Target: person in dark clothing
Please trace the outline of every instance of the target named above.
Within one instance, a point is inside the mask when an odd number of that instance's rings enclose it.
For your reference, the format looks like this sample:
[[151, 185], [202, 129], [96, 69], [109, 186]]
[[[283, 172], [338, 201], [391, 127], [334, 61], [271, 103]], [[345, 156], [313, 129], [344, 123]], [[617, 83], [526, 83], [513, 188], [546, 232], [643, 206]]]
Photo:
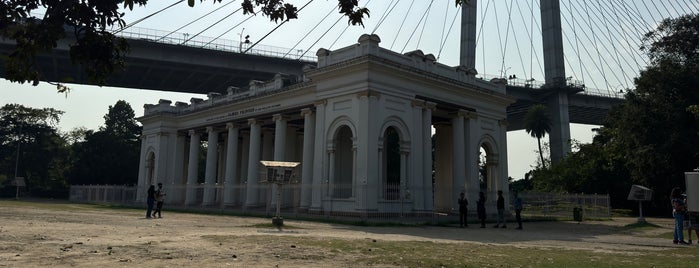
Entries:
[[479, 219], [481, 223], [481, 227], [479, 228], [485, 228], [486, 212], [485, 207], [485, 203], [486, 199], [484, 194], [481, 190], [481, 192], [479, 192], [479, 197], [477, 201], [477, 209], [478, 219]]
[[151, 219], [151, 213], [153, 209], [155, 198], [155, 186], [151, 184], [147, 191], [147, 210], [146, 217], [147, 219]]
[[520, 230], [523, 229], [522, 225], [521, 212], [523, 208], [522, 199], [523, 198], [519, 197], [518, 193], [519, 192], [515, 191], [513, 193], [514, 197], [513, 206], [515, 210], [516, 216], [516, 220], [518, 224], [518, 226], [516, 229]]
[[162, 208], [164, 202], [165, 192], [164, 192], [162, 183], [158, 183], [158, 188], [155, 193], [156, 208], [153, 212], [152, 216], [155, 218], [157, 212], [158, 218], [162, 218], [161, 214]]
[[466, 198], [465, 199], [465, 194], [466, 193], [462, 192], [458, 200], [459, 210], [460, 227], [464, 229], [464, 226], [468, 227], [467, 218], [467, 210], [468, 202]]
[[[497, 218], [497, 222], [494, 228], [499, 228], [497, 227], [503, 228], [507, 228], [506, 226], [506, 222], [504, 216], [505, 201], [504, 200], [503, 193], [500, 189], [497, 193], [498, 197], [497, 198], [497, 211], [498, 215]], [[502, 223], [502, 226], [499, 225]]]
[[673, 235], [673, 244], [689, 245], [684, 239], [683, 231], [684, 227], [683, 226], [684, 216], [686, 212], [686, 205], [683, 197], [682, 197], [680, 188], [674, 187], [671, 193], [671, 204], [673, 208], [673, 216], [675, 220], [675, 223]]

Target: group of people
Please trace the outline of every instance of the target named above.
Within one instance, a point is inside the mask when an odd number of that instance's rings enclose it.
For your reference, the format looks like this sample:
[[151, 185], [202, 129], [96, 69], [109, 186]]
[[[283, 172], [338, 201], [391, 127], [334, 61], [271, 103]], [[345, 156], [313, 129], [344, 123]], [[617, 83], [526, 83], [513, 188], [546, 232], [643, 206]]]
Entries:
[[[497, 220], [496, 225], [492, 226], [495, 228], [507, 228], [504, 212], [505, 212], [505, 201], [502, 191], [497, 191], [497, 199], [496, 203], [497, 211]], [[468, 227], [467, 215], [468, 213], [468, 201], [465, 196], [465, 192], [462, 192], [458, 200], [460, 225], [461, 228]], [[485, 228], [486, 215], [485, 204], [486, 200], [485, 195], [481, 190], [476, 205], [478, 218], [481, 224], [480, 228]], [[513, 206], [515, 210], [515, 217], [519, 227], [515, 228], [519, 230], [523, 229], [522, 225], [521, 212], [523, 207], [522, 200], [517, 191], [513, 191]]]
[[[672, 213], [675, 221], [673, 236], [673, 244], [686, 245], [692, 244], [692, 229], [697, 235], [699, 240], [699, 232], [698, 234], [696, 226], [699, 222], [697, 222], [699, 215], [687, 212], [687, 206], [686, 195], [683, 195], [679, 187], [674, 187], [671, 193], [671, 204], [673, 209]], [[685, 219], [689, 219], [689, 225], [687, 229], [688, 231], [689, 241], [688, 242], [684, 240], [684, 223]]]
[[[157, 213], [158, 218], [162, 218], [161, 212], [164, 200], [165, 194], [162, 183], [158, 183], [157, 191], [154, 185], [150, 185], [149, 189], [147, 191], [147, 209], [146, 218], [148, 219], [155, 218]], [[155, 204], [155, 211], [153, 209]]]

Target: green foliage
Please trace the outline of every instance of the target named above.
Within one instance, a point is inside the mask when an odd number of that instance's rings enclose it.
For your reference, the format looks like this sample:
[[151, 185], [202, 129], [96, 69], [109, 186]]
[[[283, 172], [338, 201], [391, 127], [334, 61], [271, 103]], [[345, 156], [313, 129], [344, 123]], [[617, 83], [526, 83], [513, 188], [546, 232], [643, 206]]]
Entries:
[[551, 127], [552, 123], [551, 115], [546, 106], [541, 104], [531, 105], [525, 116], [524, 126], [527, 133], [531, 135], [532, 137], [537, 138], [538, 145], [541, 163], [544, 168], [545, 166], [545, 160], [543, 154], [541, 143], [541, 138], [551, 131]]
[[130, 105], [121, 99], [113, 106], [109, 106], [109, 112], [104, 116], [105, 125], [95, 132], [91, 131], [86, 132], [84, 141], [73, 144], [74, 164], [70, 174], [70, 184], [135, 184], [137, 180], [139, 164], [140, 144], [139, 136], [141, 132], [141, 128], [134, 119], [134, 112]]
[[63, 112], [51, 108], [35, 109], [16, 104], [7, 104], [0, 109], [0, 173], [7, 178], [14, 178], [16, 173], [18, 177], [24, 177], [27, 185], [26, 190], [32, 193], [49, 193], [48, 197], [53, 197], [56, 192], [66, 191], [67, 185], [63, 179], [69, 166], [68, 159], [69, 148], [66, 142], [57, 132], [56, 127]]
[[656, 30], [647, 34], [644, 41], [647, 46], [642, 48], [648, 53], [653, 62], [635, 79], [636, 89], [627, 93], [626, 102], [611, 111], [607, 121], [600, 129], [592, 144], [581, 145], [578, 152], [573, 153], [560, 163], [548, 169], [544, 168], [533, 171], [534, 188], [538, 190], [595, 193], [609, 193], [613, 207], [635, 208], [636, 204], [625, 200], [631, 185], [638, 184], [651, 188], [655, 192], [652, 207], [666, 210], [669, 190], [677, 186], [684, 188], [684, 172], [699, 167], [699, 122], [695, 112], [699, 97], [696, 87], [699, 82], [699, 14], [695, 14], [663, 21]]
[[106, 77], [116, 69], [123, 66], [125, 55], [129, 50], [125, 40], [116, 37], [106, 29], [114, 25], [121, 27], [125, 25], [123, 18], [124, 14], [118, 10], [120, 3], [133, 7], [134, 2], [142, 6], [148, 0], [87, 0], [83, 1], [69, 0], [54, 0], [48, 1], [32, 0], [0, 1], [0, 37], [16, 42], [14, 50], [3, 58], [6, 71], [5, 78], [11, 81], [21, 83], [30, 82], [36, 86], [42, 78], [42, 74], [35, 64], [35, 55], [51, 50], [57, 46], [58, 40], [63, 39], [69, 35], [75, 38], [74, 42], [70, 44], [70, 55], [74, 63], [82, 65], [90, 80], [99, 85], [103, 85]]

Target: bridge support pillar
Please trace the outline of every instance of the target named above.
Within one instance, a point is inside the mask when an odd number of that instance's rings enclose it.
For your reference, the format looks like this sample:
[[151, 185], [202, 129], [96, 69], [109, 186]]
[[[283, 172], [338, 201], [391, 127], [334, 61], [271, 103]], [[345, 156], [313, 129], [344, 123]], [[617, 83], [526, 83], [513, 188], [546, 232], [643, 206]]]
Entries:
[[471, 0], [467, 3], [463, 3], [462, 6], [461, 31], [460, 62], [460, 66], [463, 66], [475, 69], [476, 55], [477, 20], [477, 0]]
[[541, 0], [541, 4], [540, 8], [542, 25], [542, 38], [544, 59], [545, 79], [545, 87], [551, 88], [554, 92], [547, 100], [548, 108], [552, 116], [552, 126], [550, 136], [550, 145], [551, 159], [552, 163], [557, 163], [567, 155], [570, 151], [570, 134], [568, 106], [568, 93], [566, 89], [566, 84], [564, 54], [562, 42], [562, 31], [560, 15], [560, 4], [559, 0]]

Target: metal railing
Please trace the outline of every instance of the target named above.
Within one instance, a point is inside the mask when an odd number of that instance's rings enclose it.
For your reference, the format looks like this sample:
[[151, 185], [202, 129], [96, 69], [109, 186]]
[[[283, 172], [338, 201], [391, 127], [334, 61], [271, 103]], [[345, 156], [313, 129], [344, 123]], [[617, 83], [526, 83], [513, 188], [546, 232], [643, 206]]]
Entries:
[[[535, 80], [531, 79], [509, 78], [505, 78], [495, 75], [486, 74], [478, 75], [479, 78], [489, 81], [492, 79], [503, 79], [507, 81], [507, 85], [517, 87], [527, 88], [535, 90], [540, 89], [545, 85], [544, 81]], [[611, 98], [624, 99], [624, 92], [610, 92], [609, 90], [605, 90], [593, 88], [590, 88], [580, 81], [574, 80], [567, 80], [566, 82], [567, 86], [576, 87], [583, 89], [579, 94], [602, 97]]]
[[[326, 184], [310, 186], [310, 190], [320, 192], [320, 207], [312, 208], [301, 206], [301, 185], [297, 184], [282, 185], [280, 206], [282, 216], [288, 218], [335, 220], [351, 222], [394, 223], [411, 224], [449, 224], [458, 222], [456, 208], [449, 211], [437, 211], [413, 208], [416, 203], [414, 199], [421, 197], [409, 194], [419, 192], [421, 189], [406, 189], [392, 185], [377, 185], [378, 189], [372, 190], [363, 185], [357, 188], [350, 185]], [[268, 184], [259, 184], [252, 190], [247, 189], [246, 185], [240, 185], [227, 189], [219, 185], [214, 186], [214, 203], [204, 204], [203, 196], [206, 186], [198, 185], [188, 190], [194, 197], [184, 198], [188, 189], [184, 186], [166, 186], [166, 207], [184, 210], [216, 211], [225, 214], [240, 214], [272, 217], [276, 213], [276, 187]], [[524, 202], [523, 218], [551, 218], [567, 220], [573, 220], [573, 209], [577, 207], [582, 208], [584, 219], [601, 219], [610, 217], [609, 195], [556, 194], [548, 193], [521, 193]], [[137, 196], [137, 194], [145, 195], [145, 189], [139, 192], [136, 186], [97, 185], [70, 186], [70, 201], [82, 203], [104, 203], [134, 206], [145, 206], [145, 196]], [[495, 219], [495, 198], [489, 198], [486, 203], [488, 219]], [[469, 219], [475, 219], [475, 197], [468, 197], [471, 207]], [[248, 192], [257, 195], [257, 201], [252, 205], [246, 205]], [[369, 209], [360, 210], [356, 207], [365, 207], [370, 201], [372, 204]], [[224, 194], [230, 194], [228, 199], [224, 198]], [[510, 213], [515, 213], [510, 205]], [[514, 217], [510, 216], [508, 221], [512, 221]]]
[[127, 39], [142, 40], [166, 44], [172, 44], [200, 48], [223, 51], [249, 54], [263, 56], [280, 58], [310, 62], [316, 62], [317, 60], [315, 53], [311, 53], [300, 49], [294, 49], [258, 44], [251, 48], [251, 44], [247, 43], [242, 40], [234, 41], [236, 40], [225, 39], [202, 36], [198, 36], [191, 38], [189, 33], [176, 32], [172, 33], [170, 32], [152, 29], [136, 27], [131, 27], [126, 30], [116, 33], [116, 35]]

